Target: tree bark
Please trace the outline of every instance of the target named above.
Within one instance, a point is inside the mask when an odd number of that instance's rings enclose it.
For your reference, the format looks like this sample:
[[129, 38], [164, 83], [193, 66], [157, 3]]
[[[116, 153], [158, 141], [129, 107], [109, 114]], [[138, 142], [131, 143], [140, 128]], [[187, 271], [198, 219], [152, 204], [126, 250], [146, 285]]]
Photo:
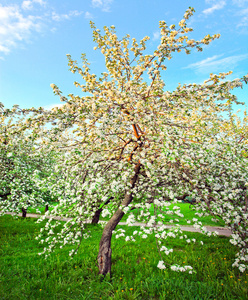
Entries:
[[97, 210], [96, 211], [92, 219], [91, 224], [98, 224], [100, 217], [100, 215], [103, 209], [101, 208], [100, 208]]
[[[106, 225], [103, 231], [103, 233], [100, 241], [98, 257], [97, 259], [98, 261], [99, 274], [104, 275], [104, 276], [109, 273], [111, 276], [111, 256], [112, 252], [111, 247], [111, 243], [112, 233], [122, 218], [124, 214], [124, 212], [120, 209], [118, 209], [111, 218]], [[137, 181], [140, 170], [141, 164], [137, 163], [135, 167], [135, 174], [131, 180], [131, 186], [130, 190], [126, 193], [124, 199], [121, 204], [123, 206], [128, 206], [131, 202], [133, 198], [132, 195], [132, 189], [134, 188]]]
[[27, 213], [27, 209], [26, 209], [22, 207], [22, 217], [24, 217], [25, 218]]
[[45, 211], [46, 213], [49, 209], [48, 204], [46, 204], [45, 207]]

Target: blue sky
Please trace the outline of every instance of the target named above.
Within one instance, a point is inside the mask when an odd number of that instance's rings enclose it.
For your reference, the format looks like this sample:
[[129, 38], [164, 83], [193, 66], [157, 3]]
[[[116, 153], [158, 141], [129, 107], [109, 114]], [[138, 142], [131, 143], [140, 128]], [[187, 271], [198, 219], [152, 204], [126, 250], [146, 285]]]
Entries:
[[[201, 39], [207, 34], [221, 33], [221, 38], [204, 47], [204, 51], [200, 53], [193, 50], [191, 56], [183, 53], [174, 54], [173, 59], [168, 62], [168, 68], [164, 75], [164, 79], [168, 90], [173, 90], [179, 83], [201, 83], [209, 77], [209, 73], [225, 72], [232, 70], [233, 74], [228, 77], [232, 79], [248, 74], [248, 0], [150, 0], [76, 0], [72, 1], [58, 0], [0, 0], [0, 101], [7, 107], [17, 104], [24, 108], [42, 106], [47, 108], [60, 103], [59, 98], [53, 95], [50, 83], [58, 85], [65, 95], [72, 93], [81, 95], [80, 90], [73, 86], [74, 81], [79, 80], [76, 74], [69, 73], [68, 68], [66, 54], [71, 54], [73, 59], [80, 61], [81, 53], [85, 53], [91, 63], [92, 72], [98, 74], [105, 71], [103, 55], [98, 51], [93, 51], [92, 31], [89, 25], [90, 20], [96, 23], [97, 28], [101, 29], [105, 26], [115, 25], [118, 37], [122, 37], [128, 33], [133, 37], [140, 39], [147, 35], [152, 38], [148, 43], [148, 50], [155, 50], [159, 42], [159, 20], [165, 20], [168, 25], [178, 23], [182, 18], [185, 11], [189, 6], [194, 7], [196, 11], [189, 24], [195, 31], [189, 35], [195, 39]], [[248, 106], [248, 85], [242, 90], [234, 91], [240, 101], [244, 101]]]

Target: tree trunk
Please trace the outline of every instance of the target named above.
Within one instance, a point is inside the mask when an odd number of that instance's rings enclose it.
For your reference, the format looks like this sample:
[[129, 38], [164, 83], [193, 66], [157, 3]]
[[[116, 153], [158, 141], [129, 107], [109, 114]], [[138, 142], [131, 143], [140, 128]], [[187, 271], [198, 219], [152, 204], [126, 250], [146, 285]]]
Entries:
[[97, 210], [96, 211], [92, 219], [91, 224], [98, 224], [100, 216], [101, 213], [103, 209], [101, 208], [100, 208]]
[[45, 211], [46, 213], [49, 209], [48, 204], [46, 204], [45, 207]]
[[[124, 214], [124, 212], [120, 209], [119, 208], [108, 222], [105, 227], [100, 241], [98, 257], [97, 259], [98, 261], [99, 274], [106, 275], [108, 272], [111, 276], [111, 252], [112, 254], [111, 245], [111, 239], [113, 230], [114, 230], [120, 221]], [[137, 181], [141, 166], [139, 162], [135, 167], [135, 174], [132, 179], [131, 181], [131, 185], [132, 185], [129, 192], [126, 192], [124, 199], [121, 204], [123, 206], [128, 206], [131, 202], [133, 198], [132, 195], [132, 190], [134, 187]]]
[[22, 207], [22, 217], [24, 217], [25, 218], [27, 213], [27, 209], [26, 209]]

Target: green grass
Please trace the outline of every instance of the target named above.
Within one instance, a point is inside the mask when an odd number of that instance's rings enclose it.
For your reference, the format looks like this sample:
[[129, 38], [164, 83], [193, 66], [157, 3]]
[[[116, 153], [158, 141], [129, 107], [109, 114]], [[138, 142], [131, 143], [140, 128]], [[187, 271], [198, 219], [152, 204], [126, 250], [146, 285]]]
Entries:
[[[219, 222], [216, 222], [212, 221], [213, 217], [214, 216], [208, 216], [200, 217], [195, 215], [196, 210], [193, 210], [193, 206], [188, 203], [179, 203], [175, 204], [171, 204], [169, 207], [170, 210], [173, 210], [173, 206], [179, 206], [181, 210], [181, 212], [184, 216], [185, 217], [181, 218], [176, 215], [165, 215], [165, 217], [163, 221], [164, 224], [169, 224], [171, 220], [178, 219], [180, 225], [192, 225], [192, 223], [190, 224], [187, 223], [188, 219], [192, 221], [193, 218], [197, 218], [200, 222], [201, 221], [204, 226], [225, 226], [224, 221], [217, 217], [218, 221]], [[129, 214], [125, 214], [122, 219], [122, 221], [126, 221], [126, 218], [127, 220]], [[132, 213], [137, 216], [138, 211], [139, 210], [136, 209], [132, 210]], [[153, 205], [151, 205], [150, 212], [152, 214], [154, 213], [154, 209]], [[109, 220], [109, 217], [102, 218], [101, 216], [100, 220]]]
[[[10, 216], [2, 216], [0, 222], [0, 299], [6, 300], [29, 299], [143, 299], [248, 299], [248, 273], [241, 274], [231, 266], [236, 251], [235, 247], [229, 243], [229, 239], [225, 237], [213, 237], [209, 238], [196, 233], [187, 233], [188, 237], [200, 238], [204, 243], [203, 247], [199, 243], [187, 245], [184, 241], [177, 239], [167, 240], [165, 245], [169, 248], [174, 247], [174, 252], [165, 258], [168, 263], [174, 262], [183, 265], [192, 265], [197, 273], [193, 274], [175, 273], [168, 268], [160, 271], [156, 266], [160, 258], [156, 250], [155, 240], [151, 236], [147, 240], [139, 239], [135, 243], [113, 238], [112, 247], [112, 278], [107, 277], [101, 281], [98, 275], [97, 260], [98, 246], [101, 235], [102, 229], [99, 225], [88, 225], [92, 232], [92, 238], [84, 241], [80, 248], [79, 252], [73, 259], [69, 259], [68, 253], [70, 246], [58, 250], [47, 259], [36, 254], [42, 250], [42, 246], [34, 239], [42, 224], [36, 224], [34, 219], [28, 218], [21, 218], [15, 219]], [[130, 232], [135, 229], [125, 226], [126, 231]]]
[[[49, 206], [48, 204], [49, 211], [53, 211], [52, 210], [56, 205], [58, 205], [58, 202], [49, 202]], [[28, 206], [27, 213], [32, 213], [36, 214], [37, 213], [37, 209], [35, 208], [29, 207]], [[40, 213], [40, 214], [44, 214], [45, 212], [45, 206], [40, 206], [38, 209]]]
[[[180, 206], [181, 212], [184, 216], [184, 218], [179, 218], [178, 216], [174, 215], [166, 215], [164, 222], [166, 224], [170, 223], [171, 218], [172, 219], [179, 219], [179, 224], [182, 225], [193, 225], [186, 222], [189, 220], [193, 220], [191, 219], [196, 218], [200, 221], [201, 221], [204, 226], [225, 226], [224, 222], [219, 218], [217, 219], [220, 221], [216, 222], [212, 221], [213, 216], [209, 216], [201, 217], [195, 216], [195, 211], [191, 208], [193, 208], [193, 206], [187, 203], [177, 203], [176, 206]], [[51, 202], [49, 205], [49, 210], [52, 211], [53, 207], [57, 205], [59, 203], [57, 202]], [[30, 213], [37, 213], [36, 209], [29, 207], [27, 212]], [[41, 214], [45, 214], [45, 206], [41, 206], [39, 209]], [[109, 217], [100, 217], [100, 220], [105, 220], [105, 221], [109, 220]], [[152, 215], [154, 211], [154, 208], [152, 204], [151, 206], [150, 211]], [[127, 214], [123, 216], [122, 221], [126, 221], [128, 214]], [[137, 209], [133, 210], [132, 211], [136, 216], [137, 214]], [[174, 205], [173, 203], [169, 208], [172, 209]]]

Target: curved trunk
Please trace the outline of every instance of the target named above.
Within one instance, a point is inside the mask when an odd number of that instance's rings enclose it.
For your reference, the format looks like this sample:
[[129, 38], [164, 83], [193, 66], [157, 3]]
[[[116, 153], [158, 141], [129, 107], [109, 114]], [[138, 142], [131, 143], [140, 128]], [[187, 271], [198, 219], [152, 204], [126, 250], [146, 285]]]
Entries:
[[[106, 275], [108, 272], [111, 276], [111, 256], [112, 252], [111, 247], [111, 239], [113, 230], [114, 230], [120, 221], [124, 214], [124, 212], [120, 209], [118, 209], [111, 218], [106, 225], [103, 231], [103, 233], [100, 241], [98, 257], [97, 259], [98, 261], [99, 274]], [[128, 206], [131, 202], [133, 198], [132, 195], [132, 190], [134, 187], [137, 181], [141, 166], [139, 162], [135, 167], [135, 174], [132, 179], [131, 182], [132, 185], [129, 191], [130, 192], [126, 192], [124, 199], [121, 204], [123, 206]]]

